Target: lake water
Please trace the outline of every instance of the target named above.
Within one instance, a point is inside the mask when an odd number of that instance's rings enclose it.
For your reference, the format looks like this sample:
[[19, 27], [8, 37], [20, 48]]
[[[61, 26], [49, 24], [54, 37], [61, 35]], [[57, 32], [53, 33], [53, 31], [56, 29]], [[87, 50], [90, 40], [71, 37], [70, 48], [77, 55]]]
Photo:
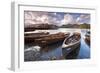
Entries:
[[[33, 61], [42, 60], [50, 60], [55, 59], [59, 60], [63, 58], [62, 47], [61, 49], [62, 43], [63, 42], [58, 42], [60, 43], [56, 43], [52, 45], [46, 46], [44, 48], [37, 51], [38, 50], [34, 50], [37, 52], [34, 53], [33, 49], [35, 49], [31, 47], [34, 47], [35, 46], [25, 47], [25, 53], [24, 51], [25, 55], [24, 54], [25, 58], [24, 56], [26, 62], [27, 61], [31, 61], [35, 60]], [[50, 34], [54, 34], [60, 32], [64, 32], [65, 33], [70, 32], [72, 34], [74, 32], [80, 32], [81, 34], [81, 41], [78, 54], [76, 57], [76, 59], [89, 59], [90, 57], [90, 46], [86, 44], [85, 40], [84, 40], [86, 32], [87, 32], [87, 29], [73, 29], [63, 28], [59, 28], [61, 29], [53, 30], [37, 30], [32, 33], [39, 32], [50, 32]], [[31, 52], [27, 52], [26, 49], [30, 49], [31, 48], [32, 48], [30, 51]]]

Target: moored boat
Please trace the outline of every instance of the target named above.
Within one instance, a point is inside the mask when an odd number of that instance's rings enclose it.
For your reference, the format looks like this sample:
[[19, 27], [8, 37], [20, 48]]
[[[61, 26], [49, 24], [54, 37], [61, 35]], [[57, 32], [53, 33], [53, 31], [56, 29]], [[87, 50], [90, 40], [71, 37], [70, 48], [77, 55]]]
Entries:
[[85, 36], [85, 41], [90, 47], [90, 31], [87, 31], [86, 35]]
[[74, 33], [70, 36], [64, 40], [62, 47], [62, 51], [64, 51], [63, 55], [65, 56], [72, 52], [73, 50], [78, 49], [76, 48], [80, 46], [81, 36], [81, 34], [76, 32]]
[[47, 36], [42, 38], [36, 39], [35, 38], [35, 43], [36, 43], [42, 46], [51, 44], [62, 41], [67, 37], [68, 37], [70, 33], [65, 33], [67, 34], [61, 32], [54, 34], [50, 34]]
[[29, 36], [40, 35], [48, 35], [50, 33], [48, 32], [39, 32], [35, 33], [31, 32], [26, 32], [25, 31], [24, 36]]
[[40, 38], [45, 37], [49, 35], [49, 32], [38, 32], [36, 33], [24, 33], [24, 39], [25, 43], [31, 43], [35, 41], [33, 40]]

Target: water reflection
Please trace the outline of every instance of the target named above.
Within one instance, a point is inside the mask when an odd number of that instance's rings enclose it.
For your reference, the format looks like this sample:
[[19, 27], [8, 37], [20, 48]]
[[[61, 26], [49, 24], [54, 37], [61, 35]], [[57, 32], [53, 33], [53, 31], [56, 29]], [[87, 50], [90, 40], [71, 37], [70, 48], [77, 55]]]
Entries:
[[76, 58], [81, 59], [85, 59], [90, 58], [90, 48], [86, 43], [84, 39], [82, 37], [81, 41], [81, 45], [78, 57]]

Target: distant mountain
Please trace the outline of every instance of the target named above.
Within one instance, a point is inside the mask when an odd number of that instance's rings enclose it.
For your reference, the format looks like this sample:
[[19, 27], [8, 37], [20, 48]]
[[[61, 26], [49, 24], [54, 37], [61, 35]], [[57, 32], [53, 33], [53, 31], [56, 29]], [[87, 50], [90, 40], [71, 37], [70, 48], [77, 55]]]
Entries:
[[80, 24], [80, 28], [82, 29], [86, 28], [84, 29], [90, 29], [90, 24], [84, 23], [85, 24]]
[[38, 30], [39, 29], [43, 29], [41, 30], [46, 29], [57, 29], [58, 27], [58, 26], [51, 24], [46, 23], [44, 24], [31, 24], [24, 27], [25, 31], [32, 31], [37, 29]]
[[84, 24], [65, 24], [59, 27], [62, 28], [77, 28], [86, 29], [90, 29], [90, 24], [82, 23]]

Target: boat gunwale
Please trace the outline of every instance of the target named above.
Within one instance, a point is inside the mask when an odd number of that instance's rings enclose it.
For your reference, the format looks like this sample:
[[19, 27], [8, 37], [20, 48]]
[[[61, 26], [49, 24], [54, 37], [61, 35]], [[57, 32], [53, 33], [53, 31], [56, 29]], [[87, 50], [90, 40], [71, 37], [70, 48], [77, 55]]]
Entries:
[[67, 39], [66, 37], [62, 45], [62, 48], [67, 48], [79, 43], [81, 40], [81, 35], [78, 41], [67, 45], [65, 43], [66, 40], [73, 36], [74, 35], [70, 35]]

